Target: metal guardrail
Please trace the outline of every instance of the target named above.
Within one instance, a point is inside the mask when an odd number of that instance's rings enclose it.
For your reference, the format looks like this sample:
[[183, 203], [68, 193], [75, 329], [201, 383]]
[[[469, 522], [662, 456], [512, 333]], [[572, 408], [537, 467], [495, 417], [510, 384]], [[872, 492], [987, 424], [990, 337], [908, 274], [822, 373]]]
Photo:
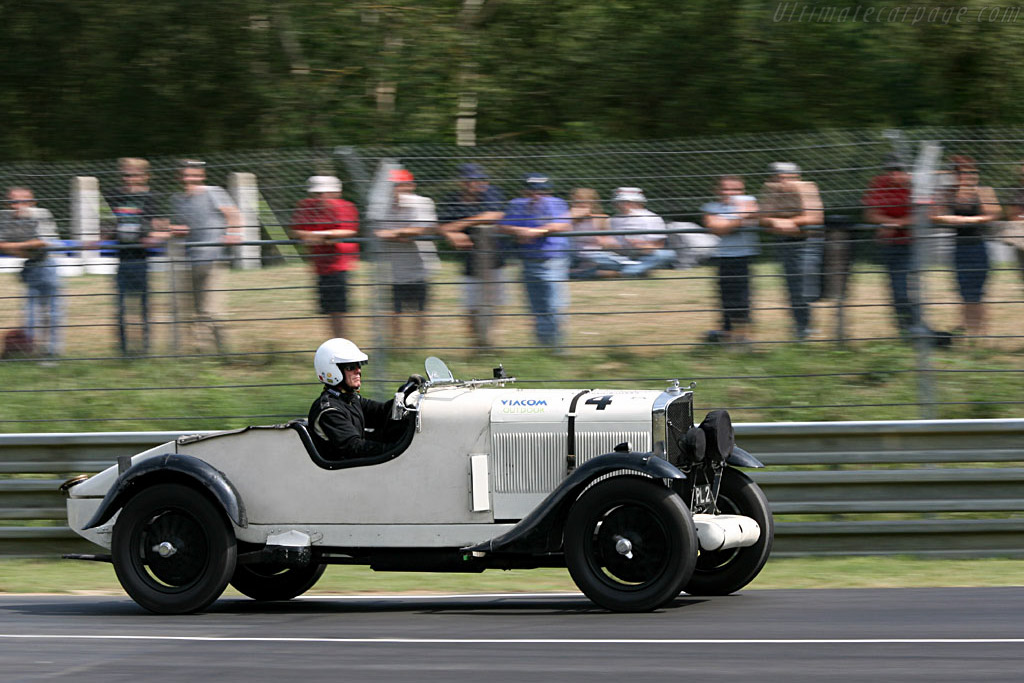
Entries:
[[[767, 464], [766, 469], [750, 472], [768, 496], [777, 520], [774, 556], [842, 554], [930, 554], [952, 556], [1024, 555], [1024, 420], [975, 420], [736, 424], [737, 441]], [[179, 432], [118, 432], [114, 433], [0, 434], [0, 556], [39, 556], [96, 549], [66, 528], [64, 501], [56, 488], [66, 476], [99, 471], [114, 463], [119, 455], [129, 455], [178, 437]], [[32, 526], [11, 525], [11, 520]]]

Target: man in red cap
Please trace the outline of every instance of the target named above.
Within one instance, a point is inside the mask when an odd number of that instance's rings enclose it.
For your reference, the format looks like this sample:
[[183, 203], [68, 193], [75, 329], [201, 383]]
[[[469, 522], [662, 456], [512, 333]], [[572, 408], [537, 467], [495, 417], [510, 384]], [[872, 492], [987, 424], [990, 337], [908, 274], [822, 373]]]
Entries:
[[391, 327], [392, 341], [403, 339], [402, 318], [410, 314], [420, 317], [417, 328], [421, 336], [426, 336], [426, 318], [421, 315], [426, 311], [429, 276], [440, 267], [434, 242], [415, 239], [433, 232], [437, 223], [436, 209], [432, 199], [415, 194], [416, 185], [413, 174], [405, 169], [395, 169], [388, 174], [392, 187], [392, 199], [385, 209], [376, 232], [379, 239], [382, 260], [386, 265], [386, 277], [392, 288], [392, 318]]

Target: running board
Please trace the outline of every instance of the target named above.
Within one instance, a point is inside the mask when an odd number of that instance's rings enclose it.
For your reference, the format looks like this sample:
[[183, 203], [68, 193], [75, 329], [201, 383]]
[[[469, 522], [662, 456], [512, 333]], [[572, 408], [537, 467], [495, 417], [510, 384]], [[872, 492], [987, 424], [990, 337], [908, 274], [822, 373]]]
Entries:
[[62, 559], [80, 560], [87, 561], [107, 562], [112, 563], [112, 556], [108, 554], [62, 554]]

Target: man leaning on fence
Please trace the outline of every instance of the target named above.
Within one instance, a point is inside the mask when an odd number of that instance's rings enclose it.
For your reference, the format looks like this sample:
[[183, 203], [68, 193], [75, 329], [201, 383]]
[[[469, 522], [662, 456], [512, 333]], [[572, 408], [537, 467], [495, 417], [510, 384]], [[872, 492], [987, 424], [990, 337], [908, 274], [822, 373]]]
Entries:
[[24, 259], [20, 277], [26, 286], [25, 313], [25, 332], [34, 347], [39, 348], [43, 329], [47, 332], [45, 353], [50, 356], [58, 356], [62, 348], [60, 297], [60, 287], [56, 264], [45, 249], [57, 238], [56, 226], [49, 211], [37, 206], [32, 191], [24, 187], [11, 187], [7, 194], [9, 207], [0, 218], [0, 252]]
[[797, 340], [804, 340], [811, 332], [811, 303], [819, 298], [820, 290], [824, 216], [816, 184], [801, 180], [799, 166], [789, 162], [777, 162], [770, 165], [771, 178], [762, 186], [758, 199], [761, 225], [776, 236], [778, 241], [775, 247], [780, 254], [794, 325], [794, 333]]
[[440, 266], [435, 245], [430, 241], [415, 239], [435, 231], [437, 220], [436, 208], [433, 200], [415, 193], [416, 186], [413, 174], [405, 169], [395, 169], [389, 172], [389, 181], [392, 186], [392, 194], [376, 231], [383, 261], [386, 265], [387, 280], [391, 285], [392, 302], [391, 339], [393, 343], [408, 339], [403, 336], [402, 319], [416, 316], [414, 331], [419, 339], [427, 336], [427, 319], [424, 315], [428, 301], [430, 277]]
[[522, 263], [522, 275], [531, 311], [535, 319], [535, 333], [540, 344], [555, 347], [561, 342], [559, 315], [568, 305], [569, 240], [561, 234], [571, 230], [570, 209], [565, 201], [551, 194], [552, 186], [548, 177], [532, 172], [523, 178], [523, 196], [509, 201], [501, 223], [503, 230], [515, 238], [517, 251]]
[[222, 322], [225, 310], [224, 302], [225, 246], [239, 243], [241, 239], [242, 220], [240, 212], [226, 191], [219, 187], [205, 184], [206, 174], [204, 161], [186, 160], [181, 163], [180, 176], [185, 191], [171, 196], [171, 233], [177, 240], [176, 249], [179, 253], [184, 241], [184, 258], [174, 262], [177, 322], [188, 322], [194, 343], [201, 351], [212, 345], [219, 354], [227, 351], [227, 342]]
[[[104, 230], [106, 241], [113, 242], [117, 249], [118, 268], [116, 276], [118, 333], [121, 353], [127, 355], [137, 350], [144, 354], [148, 352], [150, 343], [148, 269], [149, 249], [168, 237], [166, 218], [160, 217], [156, 199], [149, 187], [149, 164], [144, 158], [123, 158], [118, 161], [122, 181], [118, 189], [104, 194], [113, 216], [113, 222]], [[134, 300], [137, 306], [138, 327], [141, 339], [138, 348], [130, 343], [129, 309]]]
[[342, 182], [335, 176], [316, 175], [308, 179], [308, 191], [310, 195], [300, 201], [292, 218], [292, 234], [307, 246], [312, 266], [316, 274], [320, 314], [329, 316], [332, 337], [344, 337], [344, 318], [349, 306], [347, 273], [356, 267], [359, 249], [357, 243], [338, 241], [344, 238], [357, 236], [358, 228], [358, 212], [354, 204], [341, 198]]
[[437, 228], [453, 246], [464, 252], [464, 303], [468, 314], [471, 333], [478, 348], [491, 345], [487, 334], [491, 318], [480, 317], [493, 312], [492, 307], [501, 303], [502, 270], [505, 265], [506, 237], [495, 234], [494, 225], [503, 217], [504, 199], [500, 190], [491, 184], [485, 170], [476, 163], [462, 164], [459, 170], [459, 190], [444, 198], [439, 212], [442, 224]]

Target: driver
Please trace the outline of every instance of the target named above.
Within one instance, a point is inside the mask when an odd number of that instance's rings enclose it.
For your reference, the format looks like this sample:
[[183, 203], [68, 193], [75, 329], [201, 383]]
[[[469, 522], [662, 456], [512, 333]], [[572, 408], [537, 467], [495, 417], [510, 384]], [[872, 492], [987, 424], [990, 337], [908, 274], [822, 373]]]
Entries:
[[[351, 341], [341, 338], [333, 338], [321, 344], [315, 354], [314, 365], [319, 380], [325, 385], [322, 393], [311, 407], [308, 416], [308, 426], [318, 450], [324, 458], [335, 460], [376, 456], [385, 453], [405, 430], [405, 420], [391, 420], [394, 399], [381, 403], [359, 395], [361, 383], [361, 366], [368, 362], [368, 357]], [[396, 398], [400, 395], [405, 399], [425, 382], [423, 376], [413, 375], [399, 389]]]

